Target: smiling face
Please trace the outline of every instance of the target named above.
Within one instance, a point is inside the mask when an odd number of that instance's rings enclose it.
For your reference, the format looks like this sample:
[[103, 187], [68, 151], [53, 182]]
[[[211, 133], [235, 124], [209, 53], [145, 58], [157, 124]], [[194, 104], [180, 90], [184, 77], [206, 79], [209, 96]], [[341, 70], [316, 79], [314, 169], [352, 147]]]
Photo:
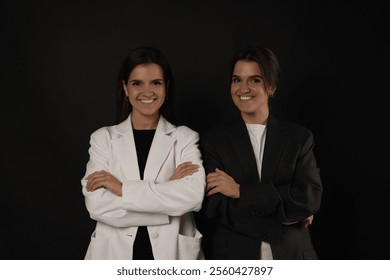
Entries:
[[273, 95], [275, 88], [267, 86], [264, 79], [263, 74], [257, 62], [240, 60], [235, 64], [232, 76], [231, 85], [231, 96], [234, 103], [241, 113], [243, 120], [247, 123], [257, 123], [266, 124], [268, 119], [269, 111], [268, 98]]
[[159, 65], [152, 63], [148, 64], [141, 64], [135, 67], [130, 74], [127, 83], [122, 81], [124, 91], [128, 99], [132, 106], [132, 121], [135, 128], [141, 123], [146, 123], [153, 124], [153, 126], [157, 125], [159, 114], [159, 110], [165, 101], [166, 91], [166, 85], [162, 69]]

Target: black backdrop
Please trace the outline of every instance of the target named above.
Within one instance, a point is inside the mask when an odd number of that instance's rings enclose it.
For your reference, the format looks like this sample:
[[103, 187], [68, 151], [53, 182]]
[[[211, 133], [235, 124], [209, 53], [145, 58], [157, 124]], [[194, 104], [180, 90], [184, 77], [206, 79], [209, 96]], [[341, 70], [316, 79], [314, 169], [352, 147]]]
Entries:
[[150, 44], [161, 49], [169, 59], [177, 82], [177, 112], [180, 122], [200, 132], [211, 125], [231, 119], [237, 114], [231, 103], [228, 88], [228, 65], [232, 52], [252, 42], [260, 42], [274, 51], [280, 59], [283, 75], [272, 112], [281, 119], [294, 121], [312, 129], [316, 142], [316, 153], [321, 170], [324, 186], [323, 204], [311, 228], [315, 245], [321, 259], [390, 259], [388, 240], [389, 154], [387, 130], [388, 33], [386, 29], [384, 1], [248, 1], [167, 1], [25, 1], [0, 3], [1, 65], [0, 87], [1, 99], [1, 240], [0, 259], [83, 259], [94, 225], [85, 208], [80, 181], [85, 171], [90, 133], [101, 126], [114, 124], [115, 118], [114, 92], [116, 75], [121, 61], [131, 48]]

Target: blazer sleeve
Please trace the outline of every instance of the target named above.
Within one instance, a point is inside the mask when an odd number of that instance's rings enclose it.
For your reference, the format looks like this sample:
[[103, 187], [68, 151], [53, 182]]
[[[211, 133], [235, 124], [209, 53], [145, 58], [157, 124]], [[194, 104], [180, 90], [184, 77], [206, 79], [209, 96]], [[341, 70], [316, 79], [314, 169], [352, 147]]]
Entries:
[[110, 135], [108, 128], [102, 128], [91, 134], [90, 138], [89, 159], [87, 163], [85, 176], [81, 180], [82, 188], [82, 192], [85, 198], [85, 203], [91, 218], [97, 221], [105, 223], [115, 227], [121, 227], [155, 225], [165, 224], [169, 223], [169, 218], [166, 214], [158, 213], [147, 213], [134, 211], [130, 211], [124, 207], [123, 198], [116, 195], [104, 188], [100, 188], [92, 192], [88, 192], [86, 189], [87, 182], [86, 177], [93, 172], [103, 170], [109, 170], [110, 146], [109, 147]]
[[[291, 182], [285, 181], [283, 176], [275, 177], [274, 183], [282, 198], [283, 205], [280, 210], [282, 221], [288, 221], [303, 220], [308, 216], [317, 212], [320, 208], [323, 189], [320, 174], [320, 170], [318, 167], [314, 152], [314, 141], [313, 134], [308, 129], [303, 132], [304, 137], [301, 143], [302, 143], [296, 157], [295, 166], [290, 168], [293, 170]], [[288, 160], [285, 160], [286, 167], [281, 168], [288, 168]]]
[[157, 183], [151, 180], [136, 181], [132, 180], [123, 183], [123, 207], [128, 210], [147, 213], [160, 213], [171, 216], [179, 216], [192, 211], [199, 211], [201, 207], [205, 191], [205, 172], [203, 166], [202, 159], [199, 147], [199, 137], [198, 133], [186, 127], [182, 126], [177, 128], [175, 137], [176, 141], [174, 146], [175, 154], [179, 154], [179, 159], [176, 165], [188, 161], [199, 165], [199, 170], [192, 175], [176, 180]]

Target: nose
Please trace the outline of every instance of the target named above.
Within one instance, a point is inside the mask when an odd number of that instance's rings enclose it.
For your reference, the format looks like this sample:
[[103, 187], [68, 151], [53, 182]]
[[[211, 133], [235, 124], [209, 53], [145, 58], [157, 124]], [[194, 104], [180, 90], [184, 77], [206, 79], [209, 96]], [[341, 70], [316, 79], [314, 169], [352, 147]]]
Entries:
[[245, 85], [242, 85], [239, 90], [240, 93], [242, 94], [249, 93], [250, 92], [250, 88]]
[[153, 95], [155, 94], [152, 86], [150, 85], [145, 85], [144, 92], [144, 94], [150, 96], [148, 95]]

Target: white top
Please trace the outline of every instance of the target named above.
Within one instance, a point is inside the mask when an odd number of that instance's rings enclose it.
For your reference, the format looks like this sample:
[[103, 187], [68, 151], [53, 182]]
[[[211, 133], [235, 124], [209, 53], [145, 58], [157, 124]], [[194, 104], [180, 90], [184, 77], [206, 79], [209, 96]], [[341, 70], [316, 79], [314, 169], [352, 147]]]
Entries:
[[[246, 124], [247, 130], [248, 130], [256, 161], [259, 177], [261, 181], [261, 172], [264, 149], [266, 134], [266, 125], [258, 124]], [[260, 259], [265, 260], [272, 260], [273, 258], [271, 248], [269, 242], [262, 241], [260, 251]]]

